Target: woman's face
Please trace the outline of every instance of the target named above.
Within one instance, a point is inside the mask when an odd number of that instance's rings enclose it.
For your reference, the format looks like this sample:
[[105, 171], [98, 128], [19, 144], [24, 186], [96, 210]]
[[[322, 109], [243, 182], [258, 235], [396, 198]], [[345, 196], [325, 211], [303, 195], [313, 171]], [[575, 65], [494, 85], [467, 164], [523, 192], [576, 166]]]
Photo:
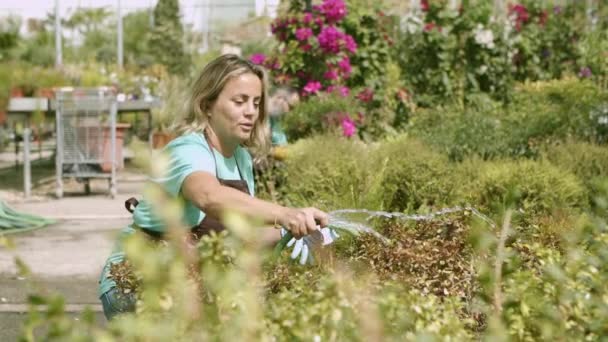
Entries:
[[230, 79], [226, 84], [211, 108], [210, 113], [210, 124], [218, 138], [222, 140], [226, 143], [243, 143], [249, 140], [259, 115], [259, 109], [262, 96], [262, 83], [259, 77], [252, 73], [245, 73]]

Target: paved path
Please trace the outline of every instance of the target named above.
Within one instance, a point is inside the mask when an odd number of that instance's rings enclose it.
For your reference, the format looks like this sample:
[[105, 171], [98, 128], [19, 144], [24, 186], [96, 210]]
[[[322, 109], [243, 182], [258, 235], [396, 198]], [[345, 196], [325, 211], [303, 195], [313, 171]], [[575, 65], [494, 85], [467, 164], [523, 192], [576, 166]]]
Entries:
[[[98, 276], [102, 266], [112, 247], [116, 233], [130, 221], [130, 216], [123, 207], [124, 200], [140, 193], [143, 183], [142, 178], [131, 175], [121, 175], [123, 181], [119, 183], [119, 194], [115, 199], [111, 199], [101, 191], [94, 195], [86, 196], [76, 193], [59, 200], [51, 198], [36, 197], [29, 201], [15, 200], [14, 196], [10, 207], [20, 211], [58, 219], [56, 224], [33, 231], [9, 235], [16, 247], [13, 251], [0, 247], [0, 341], [12, 341], [16, 339], [27, 308], [27, 295], [42, 289], [47, 293], [57, 293], [63, 296], [67, 305], [67, 311], [77, 319], [77, 314], [87, 305], [93, 308], [97, 315], [99, 324], [105, 324], [96, 293]], [[14, 260], [16, 255], [28, 265], [32, 273], [31, 278], [25, 279], [18, 275]], [[0, 191], [0, 199], [4, 200]]]

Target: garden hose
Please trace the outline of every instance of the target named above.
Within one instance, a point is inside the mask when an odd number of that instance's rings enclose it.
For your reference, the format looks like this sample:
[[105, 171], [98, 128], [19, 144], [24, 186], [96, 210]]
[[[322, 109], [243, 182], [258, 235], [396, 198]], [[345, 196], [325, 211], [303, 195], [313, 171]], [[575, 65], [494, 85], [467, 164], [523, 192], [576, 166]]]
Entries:
[[57, 221], [51, 219], [47, 219], [42, 217], [18, 212], [11, 208], [4, 202], [0, 201], [0, 235], [29, 231], [35, 229], [41, 228], [54, 223]]

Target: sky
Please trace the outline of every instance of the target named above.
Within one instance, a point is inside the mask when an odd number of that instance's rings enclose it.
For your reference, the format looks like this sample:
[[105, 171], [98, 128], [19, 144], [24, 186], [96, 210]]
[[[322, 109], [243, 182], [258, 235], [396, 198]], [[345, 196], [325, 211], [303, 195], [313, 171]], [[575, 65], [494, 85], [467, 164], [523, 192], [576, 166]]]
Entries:
[[[279, 0], [180, 0], [180, 7], [182, 14], [182, 19], [185, 24], [193, 24], [195, 29], [200, 29], [203, 21], [206, 1], [208, 2], [213, 1], [217, 9], [215, 13], [225, 13], [233, 8], [244, 7], [251, 7], [253, 3], [256, 3], [256, 11], [260, 11], [265, 2], [271, 7], [277, 4]], [[20, 16], [24, 19], [29, 18], [45, 18], [47, 12], [54, 10], [55, 0], [0, 0], [0, 16], [15, 14]], [[71, 11], [79, 7], [100, 7], [107, 6], [117, 9], [118, 0], [59, 0], [60, 8], [63, 17], [67, 17]], [[123, 14], [140, 9], [150, 8], [156, 4], [156, 0], [120, 0]]]

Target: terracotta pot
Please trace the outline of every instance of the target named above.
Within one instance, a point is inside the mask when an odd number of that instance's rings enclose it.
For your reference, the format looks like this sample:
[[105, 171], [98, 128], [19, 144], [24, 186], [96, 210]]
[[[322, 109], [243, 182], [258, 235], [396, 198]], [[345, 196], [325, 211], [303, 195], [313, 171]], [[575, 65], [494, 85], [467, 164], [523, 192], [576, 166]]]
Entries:
[[[100, 158], [100, 165], [103, 172], [111, 172], [112, 167], [111, 150], [111, 132], [110, 127], [106, 125], [101, 128], [97, 126], [92, 126], [82, 125], [77, 128], [79, 137], [84, 137], [86, 140], [86, 153], [95, 158]], [[126, 130], [130, 127], [130, 124], [122, 123], [116, 123], [116, 142], [115, 147], [116, 169], [118, 171], [124, 168], [123, 148], [124, 138]]]
[[15, 88], [11, 88], [10, 95], [10, 97], [15, 98], [19, 98], [24, 96], [24, 93], [22, 88], [20, 87], [13, 87]]
[[154, 149], [158, 149], [162, 148], [170, 142], [174, 137], [172, 134], [165, 132], [154, 132], [152, 136], [152, 146]]
[[54, 97], [54, 92], [52, 88], [42, 88], [38, 90], [37, 95], [37, 96], [46, 98], [50, 99]]

